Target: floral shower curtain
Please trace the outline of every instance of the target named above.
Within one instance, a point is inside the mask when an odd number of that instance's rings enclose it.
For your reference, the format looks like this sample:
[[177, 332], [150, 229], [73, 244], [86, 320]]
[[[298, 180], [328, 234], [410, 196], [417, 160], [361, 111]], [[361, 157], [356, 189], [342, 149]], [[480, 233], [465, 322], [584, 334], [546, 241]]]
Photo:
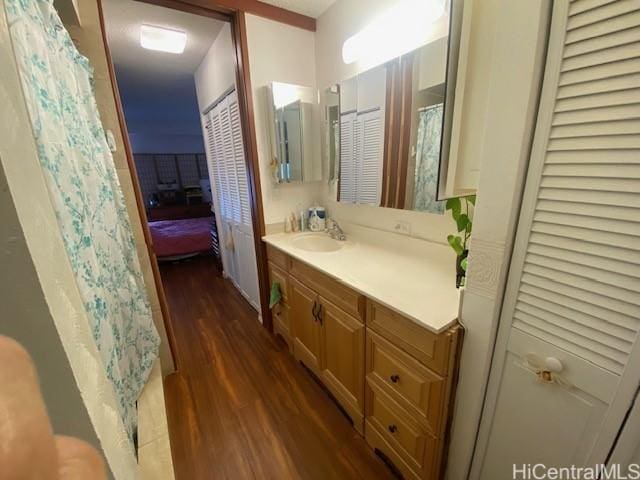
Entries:
[[121, 189], [99, 116], [92, 85], [92, 70], [87, 59], [79, 53], [61, 22], [50, 0], [6, 0], [7, 18], [40, 161], [66, 249], [106, 372], [115, 390], [124, 424], [132, 440], [137, 421], [135, 403], [158, 354], [159, 338], [154, 326]]
[[414, 195], [414, 209], [432, 213], [442, 214], [445, 209], [445, 202], [436, 200], [439, 162], [443, 108], [443, 103], [419, 110], [419, 124], [417, 138]]

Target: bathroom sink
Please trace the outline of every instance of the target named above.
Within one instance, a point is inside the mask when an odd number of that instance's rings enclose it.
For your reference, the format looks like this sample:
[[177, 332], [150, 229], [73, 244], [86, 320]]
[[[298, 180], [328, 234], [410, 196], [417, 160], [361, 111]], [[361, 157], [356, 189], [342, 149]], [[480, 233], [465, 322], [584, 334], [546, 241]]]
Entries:
[[339, 250], [344, 247], [345, 242], [338, 241], [333, 239], [326, 234], [322, 233], [303, 233], [295, 236], [291, 241], [291, 245], [302, 250], [313, 252], [334, 252]]

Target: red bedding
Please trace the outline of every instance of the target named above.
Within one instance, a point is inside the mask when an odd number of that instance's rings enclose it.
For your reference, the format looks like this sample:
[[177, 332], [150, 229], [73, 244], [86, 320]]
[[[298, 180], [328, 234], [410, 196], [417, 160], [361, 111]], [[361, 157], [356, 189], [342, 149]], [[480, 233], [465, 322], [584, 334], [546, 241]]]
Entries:
[[149, 222], [155, 252], [158, 257], [162, 257], [182, 255], [207, 251], [211, 248], [211, 238], [210, 233], [213, 217], [201, 217], [188, 219], [170, 220]]

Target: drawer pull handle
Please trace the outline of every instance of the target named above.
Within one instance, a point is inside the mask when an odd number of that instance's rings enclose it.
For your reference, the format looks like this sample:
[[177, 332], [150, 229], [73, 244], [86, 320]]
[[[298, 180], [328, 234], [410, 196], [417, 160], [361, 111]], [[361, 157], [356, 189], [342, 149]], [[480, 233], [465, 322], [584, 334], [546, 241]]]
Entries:
[[398, 383], [400, 379], [399, 375], [395, 374], [394, 374], [390, 376], [390, 379], [392, 383]]
[[317, 301], [314, 300], [313, 306], [312, 309], [312, 314], [314, 318], [314, 321], [318, 321], [318, 318], [316, 310], [317, 306]]
[[388, 426], [388, 429], [390, 433], [394, 433], [398, 430], [397, 429], [396, 425], [392, 425], [394, 424]]

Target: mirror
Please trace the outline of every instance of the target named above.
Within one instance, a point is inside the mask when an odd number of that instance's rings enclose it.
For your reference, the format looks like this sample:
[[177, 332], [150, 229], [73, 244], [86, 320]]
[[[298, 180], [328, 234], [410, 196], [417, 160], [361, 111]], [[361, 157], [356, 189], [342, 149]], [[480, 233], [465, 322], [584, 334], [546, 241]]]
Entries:
[[[339, 99], [339, 149], [325, 137], [325, 155], [328, 159], [331, 173], [331, 159], [337, 162], [337, 198], [339, 202], [408, 209], [438, 214], [444, 213], [444, 198], [442, 185], [446, 180], [453, 113], [454, 89], [456, 74], [458, 40], [454, 41], [452, 32], [458, 32], [461, 14], [453, 21], [453, 4], [460, 5], [459, 0], [453, 0], [449, 18], [449, 33], [433, 39], [425, 45], [339, 83], [332, 91], [337, 91]], [[329, 123], [330, 95], [325, 94], [325, 119]], [[331, 147], [339, 154], [332, 154]]]
[[325, 161], [328, 166], [329, 178], [330, 181], [339, 179], [340, 151], [340, 111], [339, 88], [337, 84], [325, 90], [322, 103], [324, 106], [324, 134], [325, 156]]
[[319, 108], [317, 90], [311, 87], [302, 86], [277, 82], [272, 82], [267, 88], [267, 95], [269, 118], [269, 133], [271, 143], [272, 163], [274, 170], [274, 179], [279, 183], [302, 182], [321, 181], [321, 165], [319, 160], [317, 138], [317, 120]]

